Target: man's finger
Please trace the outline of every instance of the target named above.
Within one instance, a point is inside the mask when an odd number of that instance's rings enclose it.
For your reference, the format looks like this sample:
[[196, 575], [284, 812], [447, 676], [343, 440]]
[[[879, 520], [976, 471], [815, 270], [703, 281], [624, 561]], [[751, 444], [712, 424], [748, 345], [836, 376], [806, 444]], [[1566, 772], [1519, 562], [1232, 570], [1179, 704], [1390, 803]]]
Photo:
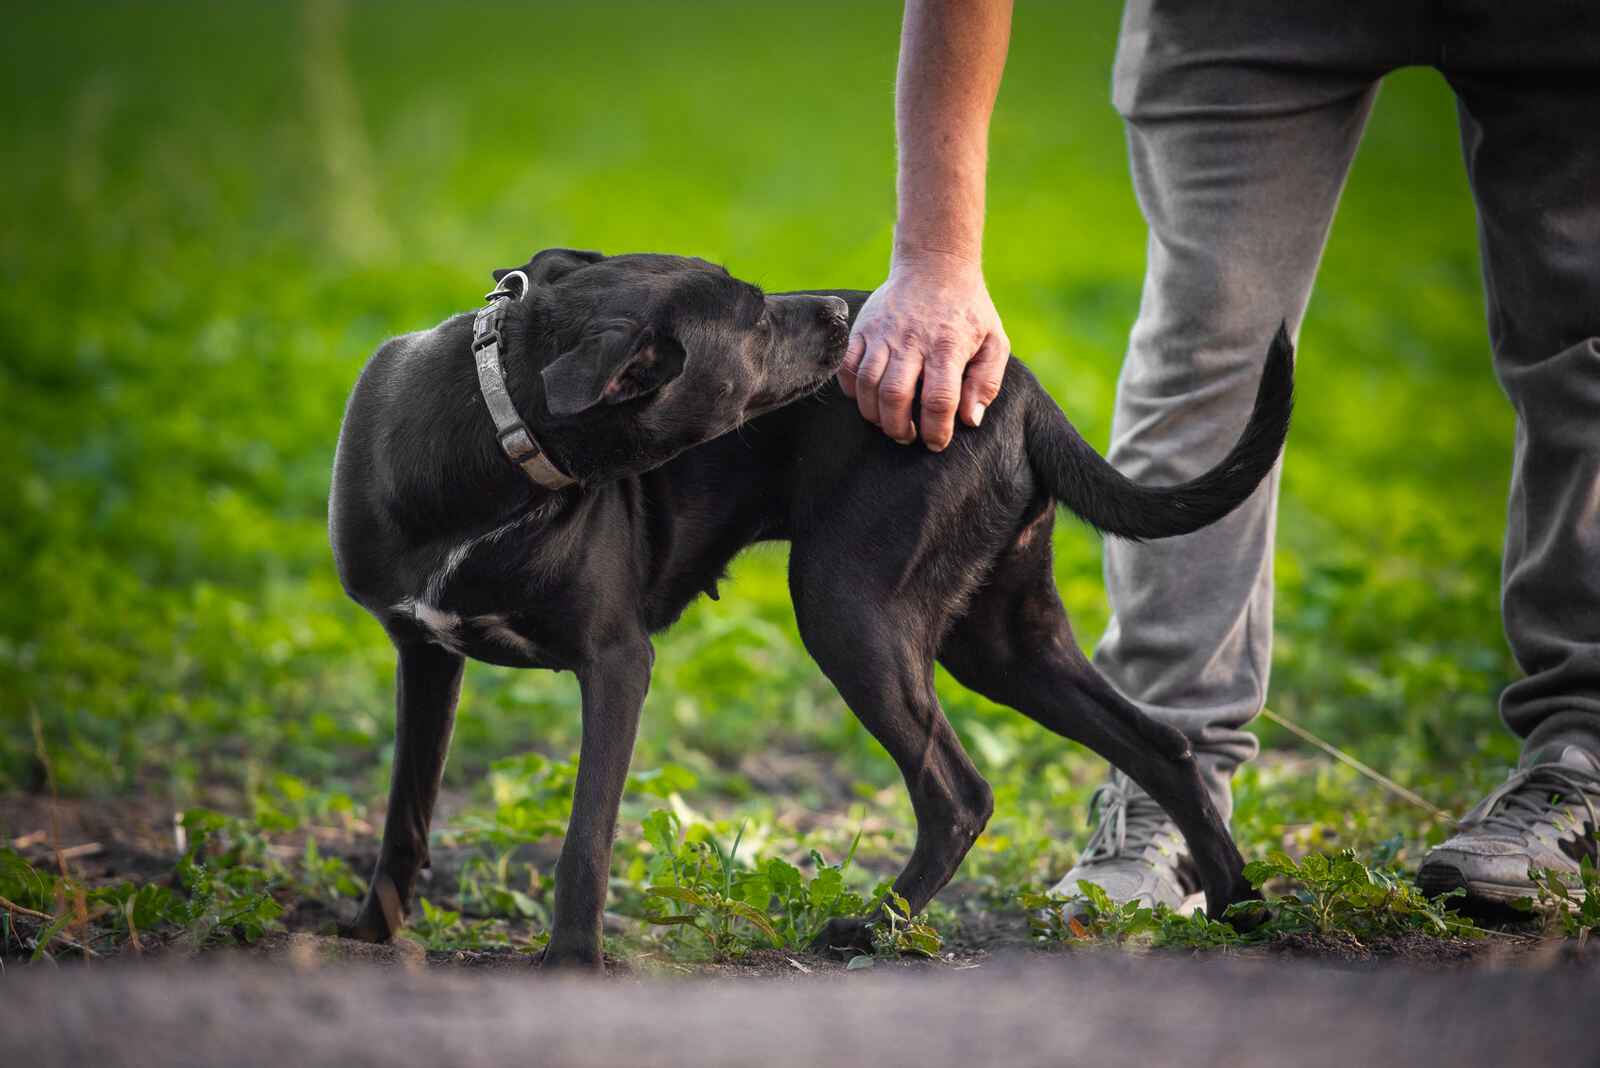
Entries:
[[960, 412], [963, 422], [972, 427], [979, 426], [988, 407], [998, 394], [1010, 353], [1009, 341], [1002, 332], [996, 331], [990, 333], [973, 359], [966, 365], [961, 389]]
[[906, 346], [890, 353], [887, 367], [877, 388], [878, 423], [887, 435], [902, 444], [908, 444], [916, 439], [916, 428], [912, 420], [912, 406], [917, 384], [923, 365], [923, 355], [917, 348]]
[[952, 439], [957, 408], [962, 392], [962, 366], [968, 353], [961, 353], [953, 345], [941, 343], [924, 363], [921, 396], [921, 435], [926, 446], [933, 451], [942, 451]]
[[862, 417], [872, 423], [879, 424], [879, 384], [890, 358], [887, 348], [881, 341], [875, 339], [867, 342], [864, 353], [856, 371], [856, 402]]
[[844, 359], [837, 373], [839, 384], [845, 395], [853, 399], [856, 395], [857, 381], [857, 370], [864, 355], [866, 344], [864, 336], [857, 331], [850, 336]]

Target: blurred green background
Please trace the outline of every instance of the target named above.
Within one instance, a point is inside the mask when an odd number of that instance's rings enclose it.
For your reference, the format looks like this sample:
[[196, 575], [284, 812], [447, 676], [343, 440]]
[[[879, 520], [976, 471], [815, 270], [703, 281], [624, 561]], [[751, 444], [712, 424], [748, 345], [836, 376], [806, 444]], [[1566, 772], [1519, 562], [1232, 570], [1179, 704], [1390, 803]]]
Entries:
[[[876, 285], [885, 270], [892, 222], [892, 100], [898, 4], [472, 4], [32, 5], [11, 10], [1, 49], [12, 102], [0, 131], [0, 388], [0, 573], [0, 790], [44, 790], [47, 764], [63, 794], [139, 794], [182, 805], [215, 791], [294, 782], [379, 802], [392, 730], [391, 656], [381, 631], [340, 593], [323, 531], [329, 466], [345, 393], [378, 342], [478, 304], [491, 270], [550, 245], [699, 254], [769, 288]], [[1471, 202], [1461, 172], [1453, 102], [1438, 75], [1412, 70], [1389, 79], [1356, 165], [1302, 334], [1298, 408], [1284, 475], [1272, 705], [1457, 811], [1516, 758], [1493, 701], [1515, 672], [1500, 633], [1496, 590], [1512, 417], [1489, 371]], [[1121, 353], [1136, 310], [1145, 248], [1109, 87], [1118, 5], [1021, 2], [993, 135], [987, 273], [1014, 345], [1092, 442], [1104, 447]], [[703, 805], [758, 805], [776, 786], [818, 809], [860, 802], [892, 826], [910, 826], [894, 772], [807, 659], [794, 634], [779, 547], [743, 557], [721, 603], [701, 603], [662, 641], [635, 766], [674, 761], [696, 772]], [[940, 680], [950, 714], [1001, 798], [988, 852], [1034, 880], [1066, 860], [1099, 768], [1086, 754]], [[1239, 831], [1248, 846], [1299, 838], [1437, 838], [1439, 827], [1261, 724], [1270, 754], [1240, 780]], [[577, 686], [568, 678], [471, 666], [447, 783], [469, 799], [493, 758], [530, 749], [565, 757], [577, 744]], [[1058, 536], [1059, 586], [1087, 642], [1106, 620], [1097, 541], [1069, 521]], [[817, 773], [771, 771], [781, 755]]]

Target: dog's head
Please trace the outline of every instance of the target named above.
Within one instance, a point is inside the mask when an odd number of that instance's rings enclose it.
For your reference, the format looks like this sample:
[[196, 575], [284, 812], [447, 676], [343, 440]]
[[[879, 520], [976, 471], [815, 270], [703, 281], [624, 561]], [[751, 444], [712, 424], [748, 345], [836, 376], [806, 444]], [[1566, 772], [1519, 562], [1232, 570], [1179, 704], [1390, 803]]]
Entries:
[[770, 295], [703, 260], [654, 254], [607, 256], [592, 252], [552, 248], [536, 254], [521, 270], [529, 276], [528, 315], [519, 332], [507, 338], [506, 362], [521, 361], [520, 372], [537, 371], [525, 415], [543, 443], [568, 472], [583, 481], [599, 481], [656, 467], [685, 449], [720, 436], [753, 417], [815, 391], [830, 379], [842, 360], [848, 338], [849, 308], [838, 296]]

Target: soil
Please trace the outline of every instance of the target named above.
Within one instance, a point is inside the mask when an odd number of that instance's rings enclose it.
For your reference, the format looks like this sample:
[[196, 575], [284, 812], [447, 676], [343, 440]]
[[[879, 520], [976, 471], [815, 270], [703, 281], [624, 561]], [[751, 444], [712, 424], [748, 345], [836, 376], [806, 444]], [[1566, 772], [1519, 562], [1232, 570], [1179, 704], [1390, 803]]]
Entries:
[[[1018, 910], [983, 908], [979, 887], [957, 883], [940, 898], [963, 919], [940, 960], [877, 960], [864, 970], [813, 954], [762, 950], [732, 961], [687, 962], [645, 953], [607, 959], [604, 979], [542, 972], [535, 953], [508, 948], [430, 952], [409, 940], [374, 946], [330, 935], [344, 912], [317, 902], [294, 902], [280, 931], [247, 946], [190, 954], [174, 944], [50, 967], [0, 958], [6, 1063], [37, 1065], [381, 1064], [387, 1067], [521, 1063], [584, 1066], [692, 1063], [698, 1066], [871, 1064], [876, 1068], [949, 1063], [1053, 1065], [1078, 1061], [1245, 1066], [1268, 1065], [1587, 1063], [1592, 1059], [1591, 993], [1600, 974], [1600, 952], [1512, 932], [1474, 941], [1413, 935], [1371, 941], [1299, 935], [1234, 953], [1039, 948]], [[169, 808], [140, 800], [48, 802], [36, 796], [0, 797], [0, 834], [38, 866], [55, 867], [55, 843], [70, 856], [73, 873], [91, 881], [170, 879], [178, 851]], [[373, 829], [357, 826], [318, 834], [319, 848], [363, 870], [373, 861]], [[470, 851], [439, 849], [435, 856], [434, 884], [449, 887]], [[303, 850], [304, 841], [276, 843], [286, 856]]]
[[[74, 875], [93, 885], [129, 879], [172, 885], [179, 842], [169, 807], [147, 799], [74, 799], [55, 802], [35, 794], [0, 796], [0, 837], [42, 871], [58, 868], [53, 842], [60, 846]], [[1441, 938], [1419, 933], [1361, 942], [1347, 935], [1298, 934], [1225, 954], [1233, 958], [1304, 961], [1345, 969], [1395, 965], [1428, 970], [1554, 965], [1597, 953], [1511, 927], [1487, 939]], [[287, 900], [280, 931], [241, 951], [251, 961], [367, 965], [382, 969], [524, 971], [537, 970], [536, 952], [513, 948], [427, 951], [407, 940], [376, 946], [334, 936], [338, 926], [354, 918], [354, 901], [332, 907], [315, 899]], [[874, 961], [875, 969], [901, 972], [972, 968], [996, 959], [1131, 954], [1127, 951], [1093, 948], [1042, 947], [1032, 938], [1026, 914], [1014, 907], [983, 907], [976, 886], [956, 881], [938, 899], [959, 914], [960, 926], [948, 936], [940, 960]], [[843, 962], [807, 952], [755, 951], [736, 960], [687, 962], [643, 952], [625, 960], [607, 957], [607, 973], [618, 976], [690, 975], [720, 978], [788, 978], [842, 973]], [[376, 859], [376, 829], [362, 823], [340, 831], [318, 830], [318, 844], [324, 855], [341, 857], [363, 874]], [[443, 847], [434, 850], [432, 871], [423, 877], [435, 887], [451, 887], [474, 850]], [[559, 842], [529, 848], [520, 857], [549, 872], [554, 866]], [[275, 838], [274, 847], [287, 859], [304, 850], [304, 835]], [[637, 926], [636, 920], [607, 913], [607, 933], [619, 934]], [[163, 960], [171, 953], [147, 939], [146, 957]], [[1191, 955], [1172, 951], [1132, 951], [1133, 956], [1178, 957]], [[20, 959], [0, 952], [0, 964]]]

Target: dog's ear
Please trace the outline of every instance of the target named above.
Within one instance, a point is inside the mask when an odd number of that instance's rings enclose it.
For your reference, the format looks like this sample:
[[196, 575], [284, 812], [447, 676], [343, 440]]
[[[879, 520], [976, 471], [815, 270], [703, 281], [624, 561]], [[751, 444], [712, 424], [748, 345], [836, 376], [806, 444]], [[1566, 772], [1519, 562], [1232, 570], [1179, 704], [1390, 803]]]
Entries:
[[542, 370], [547, 407], [552, 415], [563, 416], [580, 413], [600, 404], [618, 404], [649, 393], [676, 378], [684, 368], [685, 352], [675, 339], [627, 320], [613, 320], [590, 330], [574, 348], [558, 357]]
[[493, 280], [497, 283], [513, 269], [520, 269], [526, 274], [531, 285], [535, 286], [553, 283], [574, 270], [604, 260], [605, 256], [601, 252], [560, 248], [551, 248], [537, 253], [522, 268], [503, 268], [492, 271]]

